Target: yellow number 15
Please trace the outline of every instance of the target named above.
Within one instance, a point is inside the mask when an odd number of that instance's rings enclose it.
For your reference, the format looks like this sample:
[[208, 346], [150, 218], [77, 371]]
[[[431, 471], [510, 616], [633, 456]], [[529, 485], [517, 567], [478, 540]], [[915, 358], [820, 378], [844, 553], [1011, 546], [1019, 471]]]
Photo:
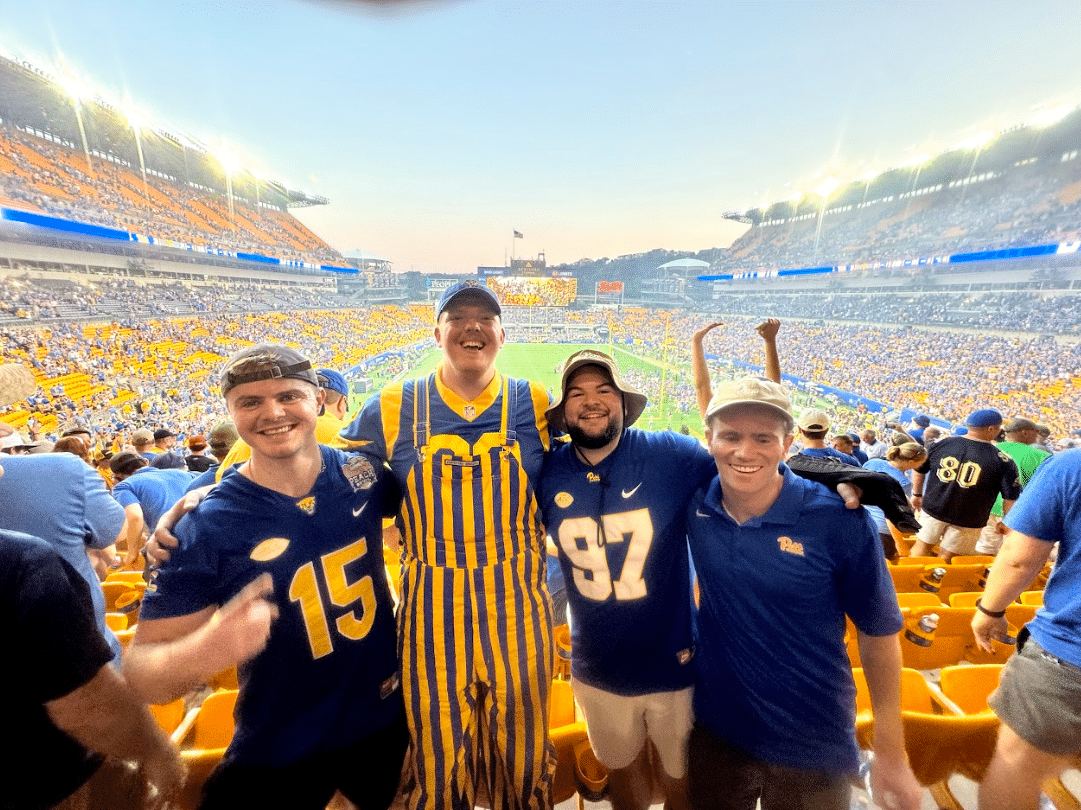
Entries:
[[[360, 604], [352, 611], [335, 619], [336, 630], [347, 639], [358, 640], [365, 637], [373, 625], [377, 605], [371, 576], [365, 576], [352, 583], [346, 580], [345, 568], [368, 553], [366, 540], [362, 538], [338, 550], [323, 555], [320, 560], [331, 604], [337, 607], [348, 607], [359, 600]], [[320, 595], [314, 563], [310, 561], [297, 570], [292, 579], [288, 593], [290, 600], [299, 603], [303, 617], [313, 658], [317, 659], [333, 652], [333, 647], [326, 612]]]

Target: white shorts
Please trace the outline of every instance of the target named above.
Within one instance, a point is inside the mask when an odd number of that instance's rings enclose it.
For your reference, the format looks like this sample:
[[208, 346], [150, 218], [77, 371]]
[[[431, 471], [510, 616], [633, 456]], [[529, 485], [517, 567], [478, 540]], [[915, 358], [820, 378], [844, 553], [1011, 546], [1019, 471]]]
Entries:
[[1002, 516], [991, 515], [986, 526], [981, 530], [979, 538], [975, 548], [977, 554], [986, 555], [997, 555], [1005, 536], [999, 533], [998, 528], [1002, 521]]
[[918, 540], [930, 546], [941, 545], [941, 548], [955, 555], [966, 555], [973, 554], [978, 540], [980, 536], [981, 528], [971, 528], [952, 525], [933, 517], [924, 511], [920, 513], [919, 520], [922, 526], [917, 536]]
[[666, 774], [675, 780], [686, 776], [688, 740], [693, 723], [693, 688], [627, 697], [593, 687], [572, 677], [571, 688], [585, 718], [590, 743], [599, 761], [609, 769], [627, 768], [644, 749], [647, 738], [653, 742]]

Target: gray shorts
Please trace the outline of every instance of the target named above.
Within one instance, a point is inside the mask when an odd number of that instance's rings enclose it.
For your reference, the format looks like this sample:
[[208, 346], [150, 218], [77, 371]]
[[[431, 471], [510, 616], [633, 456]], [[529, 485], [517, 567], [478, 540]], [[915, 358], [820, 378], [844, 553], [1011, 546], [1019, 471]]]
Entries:
[[989, 698], [989, 704], [1001, 721], [1027, 742], [1045, 753], [1062, 756], [1081, 754], [1081, 669], [1048, 653], [1023, 631], [1018, 640], [1019, 649], [1004, 665], [999, 685]]

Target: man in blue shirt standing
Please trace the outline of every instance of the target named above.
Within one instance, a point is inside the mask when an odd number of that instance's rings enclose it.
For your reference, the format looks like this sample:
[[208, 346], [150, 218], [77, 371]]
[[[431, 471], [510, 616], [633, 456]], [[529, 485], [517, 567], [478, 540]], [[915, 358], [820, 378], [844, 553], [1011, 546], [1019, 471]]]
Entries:
[[1056, 564], [1045, 590], [1043, 607], [1017, 637], [1017, 653], [1005, 663], [998, 688], [988, 701], [1002, 722], [995, 754], [979, 790], [979, 810], [1037, 810], [1042, 783], [1069, 767], [1081, 751], [1081, 589], [1078, 585], [1081, 575], [1081, 450], [1068, 450], [1043, 462], [1004, 520], [1010, 530], [993, 564], [972, 625], [977, 644], [990, 651], [992, 639], [1006, 640], [1005, 608], [1027, 588], [1044, 565], [1055, 542], [1060, 543]]
[[700, 583], [695, 721], [689, 744], [689, 792], [692, 807], [751, 810], [760, 798], [762, 810], [793, 807], [847, 810], [858, 759], [854, 730], [855, 689], [844, 643], [846, 616], [855, 623], [875, 717], [872, 785], [879, 803], [894, 810], [917, 810], [922, 793], [907, 761], [900, 712], [900, 652], [897, 637], [903, 621], [874, 526], [863, 511], [846, 509], [842, 499], [821, 485], [796, 477], [783, 462], [793, 440], [791, 406], [782, 387], [765, 379], [745, 378], [719, 384], [706, 410], [706, 438], [719, 474], [691, 499], [687, 518], [691, 552]]

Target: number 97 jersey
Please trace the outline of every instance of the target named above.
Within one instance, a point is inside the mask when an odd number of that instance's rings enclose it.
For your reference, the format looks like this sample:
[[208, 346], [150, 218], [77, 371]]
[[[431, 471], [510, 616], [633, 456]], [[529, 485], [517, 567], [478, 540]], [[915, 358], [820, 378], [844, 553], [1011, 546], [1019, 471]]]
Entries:
[[627, 428], [615, 450], [593, 467], [581, 461], [570, 444], [559, 445], [548, 454], [540, 481], [540, 500], [546, 528], [558, 547], [572, 620], [572, 675], [581, 681], [613, 693], [629, 696], [681, 689], [693, 683], [692, 665], [691, 592], [684, 510], [693, 492], [717, 474], [712, 457], [692, 438], [670, 432], [648, 432]]

